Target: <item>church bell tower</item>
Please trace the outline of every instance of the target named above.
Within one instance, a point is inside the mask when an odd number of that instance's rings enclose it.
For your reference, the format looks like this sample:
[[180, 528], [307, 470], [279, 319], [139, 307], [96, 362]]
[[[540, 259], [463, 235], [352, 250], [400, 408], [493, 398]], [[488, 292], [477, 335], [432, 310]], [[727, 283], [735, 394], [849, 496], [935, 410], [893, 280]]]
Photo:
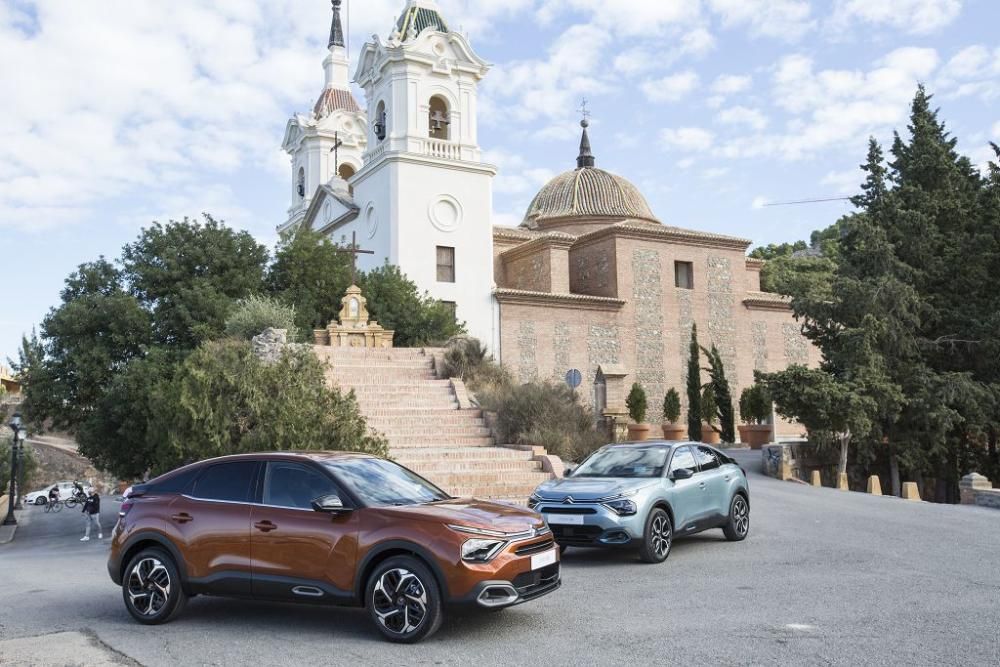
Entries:
[[451, 28], [433, 0], [409, 0], [386, 43], [376, 36], [362, 48], [354, 80], [364, 91], [369, 115], [362, 168], [352, 179], [354, 201], [359, 208], [357, 226], [359, 238], [435, 298], [455, 306], [457, 319], [466, 323], [469, 333], [495, 349], [493, 318], [492, 189], [495, 167], [482, 163], [477, 124], [478, 86], [490, 67], [473, 50], [465, 37]]
[[367, 119], [351, 91], [349, 76], [349, 63], [341, 14], [342, 0], [332, 0], [332, 19], [326, 57], [323, 62], [325, 85], [309, 114], [296, 114], [287, 124], [282, 147], [291, 157], [291, 203], [286, 221], [278, 227], [279, 234], [290, 232], [301, 224], [319, 188], [338, 179], [349, 182], [362, 166], [362, 155], [366, 147]]

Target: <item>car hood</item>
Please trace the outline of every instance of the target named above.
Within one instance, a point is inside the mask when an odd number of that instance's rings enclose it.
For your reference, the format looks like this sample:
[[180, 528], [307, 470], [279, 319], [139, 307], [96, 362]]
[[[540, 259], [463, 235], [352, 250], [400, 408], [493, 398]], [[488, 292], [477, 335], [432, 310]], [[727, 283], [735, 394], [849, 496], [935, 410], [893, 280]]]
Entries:
[[472, 499], [455, 499], [420, 505], [380, 508], [385, 512], [404, 518], [418, 520], [431, 520], [448, 524], [517, 533], [544, 526], [544, 522], [538, 514], [526, 508], [494, 502]]
[[624, 478], [569, 477], [545, 482], [536, 489], [535, 494], [544, 499], [565, 502], [567, 498], [571, 498], [575, 501], [595, 500], [617, 496], [635, 491], [656, 483], [656, 479], [646, 478]]

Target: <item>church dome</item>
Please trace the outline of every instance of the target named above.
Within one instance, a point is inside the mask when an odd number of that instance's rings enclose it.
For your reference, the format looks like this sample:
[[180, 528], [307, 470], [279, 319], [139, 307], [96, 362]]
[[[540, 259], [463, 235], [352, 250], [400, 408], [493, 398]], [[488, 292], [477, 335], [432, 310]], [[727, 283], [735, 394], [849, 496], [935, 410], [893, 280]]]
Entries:
[[637, 187], [623, 177], [595, 167], [595, 160], [591, 152], [586, 121], [584, 127], [577, 169], [560, 174], [547, 183], [533, 199], [522, 223], [523, 227], [535, 228], [542, 222], [560, 220], [606, 218], [616, 221], [631, 219], [660, 224]]

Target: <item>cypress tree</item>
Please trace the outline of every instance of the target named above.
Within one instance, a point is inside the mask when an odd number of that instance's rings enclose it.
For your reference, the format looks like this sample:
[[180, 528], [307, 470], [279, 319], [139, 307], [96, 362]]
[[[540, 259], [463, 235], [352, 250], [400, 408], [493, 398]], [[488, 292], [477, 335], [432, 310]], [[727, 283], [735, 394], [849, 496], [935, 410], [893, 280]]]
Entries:
[[710, 349], [701, 348], [708, 358], [710, 366], [708, 370], [710, 377], [710, 382], [715, 400], [721, 440], [727, 443], [735, 443], [735, 419], [731, 389], [725, 374], [724, 364], [717, 347], [713, 344]]
[[700, 349], [697, 339], [697, 326], [693, 323], [691, 334], [687, 372], [687, 397], [688, 401], [687, 416], [689, 441], [700, 441], [701, 435], [701, 385], [699, 355]]

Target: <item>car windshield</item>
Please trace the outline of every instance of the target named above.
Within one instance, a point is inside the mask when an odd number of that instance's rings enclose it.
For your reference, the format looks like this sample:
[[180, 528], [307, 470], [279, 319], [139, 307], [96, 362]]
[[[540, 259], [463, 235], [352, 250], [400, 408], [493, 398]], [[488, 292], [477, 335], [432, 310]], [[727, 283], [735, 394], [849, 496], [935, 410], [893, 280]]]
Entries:
[[667, 447], [609, 447], [597, 451], [587, 459], [573, 472], [572, 477], [612, 477], [635, 478], [650, 478], [662, 476], [669, 451]]
[[325, 462], [326, 467], [332, 471], [357, 496], [367, 505], [376, 506], [393, 506], [421, 504], [444, 500], [450, 497], [443, 491], [414, 473], [390, 461], [380, 459], [358, 458], [345, 458]]

